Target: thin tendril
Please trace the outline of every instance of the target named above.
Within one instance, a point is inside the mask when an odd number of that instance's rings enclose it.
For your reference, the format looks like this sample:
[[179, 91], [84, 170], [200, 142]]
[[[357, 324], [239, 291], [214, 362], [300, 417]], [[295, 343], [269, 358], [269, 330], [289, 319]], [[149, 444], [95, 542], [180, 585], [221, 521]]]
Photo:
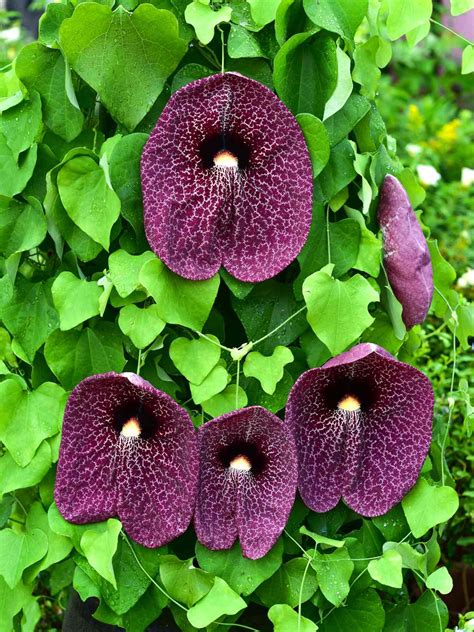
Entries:
[[328, 260], [328, 264], [331, 264], [331, 248], [330, 241], [329, 220], [329, 205], [327, 205], [326, 214], [326, 228], [327, 242]]
[[222, 28], [221, 28], [219, 24], [217, 27], [221, 34], [221, 74], [225, 74], [225, 45], [224, 32]]
[[216, 346], [217, 346], [223, 350], [230, 352], [232, 351], [232, 349], [211, 338], [205, 334], [196, 330], [192, 330], [195, 334], [205, 339]]
[[430, 22], [437, 25], [438, 26], [456, 36], [462, 40], [469, 45], [473, 45], [473, 42], [472, 42], [464, 37], [463, 36], [447, 26], [443, 24], [432, 18], [430, 18]]
[[172, 602], [176, 605], [187, 613], [188, 609], [176, 600], [163, 589], [146, 570], [140, 561], [128, 538], [126, 534], [122, 530], [121, 535], [127, 543], [137, 564], [142, 571], [156, 588], [157, 588]]
[[136, 373], [139, 377], [140, 373], [142, 364], [142, 351], [140, 348], [138, 354], [137, 367], [137, 371]]
[[264, 336], [253, 342], [253, 346], [254, 346], [262, 342], [277, 332], [281, 328], [302, 312], [307, 309], [306, 305], [299, 309], [271, 331]]
[[[312, 559], [314, 559], [314, 557], [309, 559], [308, 559], [302, 578], [300, 586], [299, 594], [298, 607], [298, 632], [301, 632], [301, 622], [302, 596], [305, 580], [306, 578], [307, 572], [311, 563]], [[316, 548], [315, 551], [316, 553]]]
[[239, 409], [239, 392], [240, 372], [240, 364], [241, 360], [239, 358], [237, 361], [236, 387], [236, 391], [235, 400], [236, 409]]

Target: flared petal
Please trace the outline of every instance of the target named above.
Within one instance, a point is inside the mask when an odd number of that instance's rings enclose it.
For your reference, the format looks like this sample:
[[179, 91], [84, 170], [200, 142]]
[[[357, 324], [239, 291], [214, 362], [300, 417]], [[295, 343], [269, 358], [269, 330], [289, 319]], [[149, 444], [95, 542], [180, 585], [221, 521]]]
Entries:
[[[311, 163], [302, 133], [295, 119], [273, 92], [259, 83], [235, 73], [226, 73], [212, 76], [190, 83], [173, 94], [143, 150], [141, 166], [145, 227], [148, 240], [153, 250], [175, 272], [189, 279], [206, 279], [216, 273], [222, 264], [237, 278], [246, 281], [261, 281], [276, 275], [296, 257], [306, 240], [311, 221], [312, 191]], [[215, 167], [214, 157], [223, 149], [228, 149], [238, 161], [238, 167]]]
[[399, 181], [391, 175], [387, 175], [382, 186], [378, 210], [378, 219], [383, 234], [384, 250], [384, 264], [390, 284], [396, 297], [403, 307], [402, 318], [408, 330], [424, 320], [430, 307], [434, 289], [431, 260], [427, 243], [405, 190]]
[[[229, 413], [204, 424], [199, 430], [200, 472], [195, 519], [195, 529], [199, 541], [211, 550], [229, 549], [238, 537], [245, 557], [256, 559], [266, 554], [275, 543], [285, 526], [295, 497], [297, 477], [296, 455], [291, 435], [283, 422], [264, 408], [255, 406]], [[239, 460], [243, 466], [239, 469]]]
[[[134, 374], [122, 374], [108, 373], [87, 378], [74, 389], [66, 406], [55, 491], [55, 500], [62, 515], [68, 520], [78, 523], [87, 523], [115, 516], [120, 518], [127, 533], [139, 543], [149, 547], [159, 547], [185, 531], [191, 519], [195, 502], [198, 466], [197, 441], [193, 425], [187, 413], [174, 400]], [[141, 432], [139, 436], [127, 435], [120, 426], [131, 420], [138, 424]]]
[[359, 345], [328, 362], [323, 367], [310, 370], [303, 374], [295, 384], [290, 394], [286, 411], [286, 419], [294, 434], [299, 462], [299, 490], [304, 501], [313, 511], [324, 512], [335, 506], [341, 497], [353, 509], [363, 516], [382, 515], [402, 499], [416, 481], [430, 446], [434, 398], [432, 386], [428, 378], [416, 368], [398, 361], [384, 350], [372, 344]]

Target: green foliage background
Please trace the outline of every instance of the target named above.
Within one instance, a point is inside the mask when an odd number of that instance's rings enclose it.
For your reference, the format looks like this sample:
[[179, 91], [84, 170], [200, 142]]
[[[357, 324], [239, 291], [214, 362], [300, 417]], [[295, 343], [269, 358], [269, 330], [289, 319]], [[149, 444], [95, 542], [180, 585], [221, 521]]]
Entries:
[[[456, 113], [440, 105], [439, 88], [448, 91], [463, 79], [445, 60], [449, 73], [433, 84], [417, 113], [406, 98], [420, 89], [410, 59], [430, 60], [432, 1], [356, 0], [346, 3], [283, 0], [216, 1], [156, 0], [152, 3], [100, 1], [50, 4], [41, 20], [39, 40], [23, 48], [13, 64], [0, 72], [0, 402], [0, 631], [46, 629], [57, 626], [72, 584], [83, 599], [94, 596], [101, 600], [95, 618], [139, 632], [162, 614], [173, 617], [181, 630], [225, 628], [306, 632], [355, 629], [362, 632], [443, 631], [449, 623], [442, 597], [453, 585], [444, 564], [469, 543], [469, 443], [472, 410], [466, 378], [469, 339], [474, 333], [474, 312], [469, 291], [456, 290], [456, 272], [430, 241], [437, 290], [427, 323], [407, 333], [381, 266], [381, 241], [375, 217], [379, 186], [388, 170], [401, 178], [415, 208], [424, 209], [425, 232], [442, 237], [442, 250], [461, 273], [471, 261], [468, 249], [445, 242], [454, 222], [461, 220], [469, 230], [469, 197], [459, 181], [473, 127], [468, 112], [452, 125]], [[188, 408], [196, 424], [246, 404], [260, 404], [282, 415], [289, 390], [299, 374], [360, 341], [374, 341], [431, 376], [438, 396], [432, 449], [416, 486], [398, 507], [378, 519], [362, 519], [342, 504], [327, 514], [312, 513], [297, 501], [284, 534], [265, 558], [253, 562], [242, 557], [238, 544], [227, 552], [212, 552], [197, 544], [192, 530], [165, 548], [152, 552], [129, 541], [117, 519], [78, 527], [65, 522], [52, 502], [63, 409], [70, 390], [85, 376], [106, 371], [137, 371]], [[225, 68], [252, 77], [274, 89], [298, 119], [309, 146], [315, 179], [314, 220], [310, 236], [297, 261], [276, 278], [256, 285], [240, 283], [224, 272], [207, 281], [189, 282], [173, 274], [150, 251], [143, 232], [139, 160], [143, 146], [170, 94], [190, 81]], [[412, 158], [405, 145], [420, 142], [423, 157], [442, 171], [444, 182], [427, 196], [414, 174], [421, 157]], [[402, 52], [389, 68], [399, 76], [381, 75], [398, 46], [414, 46], [404, 63]], [[442, 155], [454, 127], [457, 135], [447, 161]], [[469, 8], [467, 0], [452, 1], [453, 14]], [[467, 44], [462, 71], [469, 72], [473, 57]], [[455, 483], [463, 495], [463, 509], [445, 526], [459, 506]], [[454, 479], [445, 462], [451, 448]]]

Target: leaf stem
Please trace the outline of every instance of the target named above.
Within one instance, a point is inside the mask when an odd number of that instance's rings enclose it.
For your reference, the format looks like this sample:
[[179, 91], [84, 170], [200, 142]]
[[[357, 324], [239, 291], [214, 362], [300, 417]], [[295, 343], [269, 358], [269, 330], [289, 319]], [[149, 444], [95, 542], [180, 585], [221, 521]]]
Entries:
[[190, 330], [192, 331], [197, 335], [205, 339], [216, 346], [217, 346], [223, 350], [230, 352], [232, 351], [232, 349], [224, 345], [223, 345], [219, 342], [217, 342], [213, 339], [209, 337], [205, 334], [196, 330]]
[[472, 42], [466, 38], [449, 27], [436, 20], [432, 18], [430, 18], [430, 22], [447, 31], [456, 36], [467, 44], [469, 45], [473, 45], [473, 42]]
[[140, 348], [138, 354], [137, 367], [137, 371], [136, 373], [139, 377], [140, 373], [142, 364], [142, 351]]
[[235, 401], [236, 409], [239, 409], [239, 392], [240, 372], [240, 361], [241, 363], [240, 357], [237, 361], [237, 365], [236, 384], [236, 390]]
[[331, 246], [330, 241], [329, 220], [329, 205], [327, 205], [326, 212], [326, 228], [327, 242], [328, 260], [328, 264], [331, 264]]

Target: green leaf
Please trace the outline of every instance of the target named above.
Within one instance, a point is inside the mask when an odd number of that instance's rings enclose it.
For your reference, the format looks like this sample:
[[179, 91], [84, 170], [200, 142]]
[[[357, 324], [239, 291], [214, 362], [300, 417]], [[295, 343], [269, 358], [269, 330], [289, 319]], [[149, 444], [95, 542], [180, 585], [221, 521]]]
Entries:
[[379, 36], [373, 36], [363, 44], [355, 48], [354, 55], [354, 68], [352, 76], [355, 82], [361, 84], [361, 94], [371, 100], [375, 99], [379, 80], [381, 76], [381, 72], [377, 64], [377, 54], [379, 50], [380, 40]]
[[231, 615], [236, 614], [247, 606], [246, 602], [234, 591], [233, 591], [225, 581], [219, 577], [215, 577], [214, 584], [210, 591], [199, 601], [188, 610], [187, 617], [190, 623], [195, 627], [199, 629], [206, 627], [218, 619], [223, 615]]
[[46, 235], [46, 220], [40, 204], [34, 198], [30, 198], [30, 203], [26, 203], [4, 197], [0, 197], [0, 251], [7, 257], [12, 254], [22, 252], [38, 246], [42, 242]]
[[[384, 626], [385, 615], [383, 606], [380, 598], [375, 590], [370, 589], [365, 592], [352, 592], [343, 607], [333, 609], [324, 620], [320, 627], [320, 632], [346, 632], [349, 630], [352, 632], [381, 632], [387, 630]], [[437, 628], [427, 628], [426, 631], [433, 630]], [[420, 628], [419, 632], [423, 632]]]
[[167, 592], [175, 599], [184, 604], [189, 608], [205, 596], [211, 589], [213, 585], [213, 576], [204, 571], [193, 566], [193, 558], [186, 560], [181, 560], [173, 555], [167, 555], [161, 557], [159, 569], [160, 574], [160, 578]]
[[73, 69], [98, 93], [100, 99], [115, 119], [132, 131], [150, 109], [163, 89], [166, 79], [175, 69], [186, 51], [186, 43], [179, 38], [177, 18], [169, 11], [157, 9], [150, 4], [141, 4], [131, 15], [120, 6], [113, 12], [108, 7], [93, 3], [85, 3], [77, 6], [72, 17], [63, 21], [60, 30], [60, 45]]
[[224, 366], [216, 365], [211, 371], [201, 383], [202, 384], [197, 385], [190, 383], [190, 389], [193, 400], [197, 405], [209, 400], [217, 394], [222, 392], [226, 387], [231, 378]]
[[372, 518], [373, 523], [382, 534], [386, 540], [401, 541], [408, 535], [409, 529], [403, 510], [399, 503], [388, 512], [382, 516]]
[[3, 112], [23, 101], [23, 90], [14, 68], [6, 72], [0, 72], [0, 112]]
[[95, 241], [99, 243], [108, 251], [110, 240], [110, 233], [113, 225], [120, 215], [120, 201], [116, 193], [112, 190], [107, 182], [105, 174], [99, 165], [91, 158], [87, 156], [80, 156], [68, 161], [60, 170], [57, 177], [58, 188], [61, 200], [69, 216], [77, 226]]
[[348, 140], [343, 140], [332, 149], [328, 163], [322, 172], [319, 177], [319, 182], [324, 199], [328, 201], [330, 200], [353, 180], [356, 175], [353, 162], [355, 157], [353, 148], [351, 144]]
[[232, 24], [230, 28], [227, 44], [227, 50], [230, 57], [235, 59], [244, 58], [266, 57], [265, 53], [262, 49], [256, 36], [252, 33], [243, 27], [238, 25]]
[[448, 611], [446, 606], [442, 600], [435, 597], [432, 592], [426, 591], [415, 603], [406, 605], [400, 605], [387, 612], [385, 625], [383, 629], [384, 632], [425, 632], [437, 630], [445, 630], [448, 624]]
[[370, 303], [378, 300], [379, 295], [365, 278], [357, 274], [345, 281], [340, 281], [331, 277], [332, 266], [327, 266], [322, 270], [315, 273], [306, 279], [303, 285], [303, 295], [308, 307], [307, 319], [313, 330], [320, 340], [326, 345], [333, 355], [340, 353], [351, 343], [355, 341], [374, 320], [367, 308]]
[[0, 308], [0, 317], [23, 351], [28, 362], [32, 362], [36, 352], [50, 334], [58, 325], [58, 318], [53, 306], [51, 295], [48, 285], [42, 282], [32, 283], [20, 277], [16, 282], [13, 296], [9, 303]]
[[330, 152], [329, 140], [325, 126], [319, 119], [311, 114], [304, 113], [295, 116], [303, 132], [310, 156], [312, 164], [313, 173], [313, 177], [317, 177], [329, 160]]
[[381, 584], [395, 588], [401, 588], [403, 583], [402, 568], [402, 558], [398, 551], [391, 549], [384, 551], [384, 552], [382, 557], [376, 560], [371, 560], [368, 565], [368, 572], [373, 579]]
[[38, 38], [41, 43], [52, 48], [57, 48], [59, 39], [59, 29], [63, 20], [71, 16], [74, 9], [71, 4], [64, 4], [52, 3], [47, 5], [45, 13], [40, 17], [39, 24], [39, 34]]
[[428, 576], [426, 580], [426, 587], [439, 592], [443, 594], [448, 594], [452, 591], [453, 587], [453, 581], [446, 567], [440, 567]]
[[455, 16], [460, 15], [474, 9], [474, 0], [450, 0], [451, 10], [451, 15]]
[[56, 384], [48, 382], [41, 384], [39, 388], [34, 391], [26, 391], [16, 380], [8, 379], [0, 383], [0, 399], [3, 403], [0, 413], [0, 439], [5, 445], [18, 465], [24, 467], [30, 463], [43, 440], [56, 434], [60, 430], [62, 418], [67, 397], [63, 389]]
[[458, 296], [452, 288], [453, 284], [456, 279], [456, 272], [450, 263], [444, 259], [439, 250], [438, 244], [436, 240], [428, 240], [428, 245], [432, 264], [434, 285], [437, 291], [434, 292], [431, 308], [438, 317], [443, 318], [447, 311], [446, 300], [452, 308], [455, 308], [459, 300]]
[[56, 134], [68, 142], [77, 137], [82, 130], [84, 119], [83, 115], [75, 102], [71, 101], [66, 88], [66, 67], [64, 59], [60, 51], [45, 47], [38, 43], [32, 43], [22, 49], [16, 61], [15, 69], [18, 76], [27, 87], [29, 91], [36, 90], [40, 95], [42, 100], [45, 124]]
[[247, 355], [243, 368], [244, 375], [247, 377], [254, 377], [259, 381], [264, 392], [270, 395], [274, 393], [278, 382], [282, 379], [284, 372], [284, 367], [294, 361], [293, 353], [287, 347], [281, 346], [276, 346], [271, 356], [265, 356], [258, 352], [252, 352]]
[[454, 326], [453, 318], [449, 318], [448, 325], [452, 333], [456, 332], [456, 336], [459, 341], [461, 348], [466, 350], [470, 349], [470, 338], [474, 336], [474, 304], [470, 303], [471, 304], [459, 305], [456, 311], [457, 327]]
[[414, 536], [418, 538], [424, 535], [429, 529], [450, 519], [458, 509], [459, 505], [459, 499], [457, 493], [453, 488], [446, 486], [431, 486], [424, 478], [420, 478], [415, 486], [402, 500], [402, 505], [407, 521]]
[[341, 48], [337, 47], [336, 50], [336, 54], [338, 67], [337, 74], [337, 83], [333, 93], [326, 103], [324, 111], [323, 120], [326, 120], [342, 109], [350, 97], [353, 90], [353, 84], [351, 74], [351, 59]]
[[159, 259], [156, 258], [147, 262], [140, 271], [139, 278], [141, 283], [157, 303], [160, 318], [167, 323], [180, 325], [200, 331], [206, 322], [216, 297], [220, 280], [217, 274], [209, 280], [201, 281], [191, 281], [177, 275], [167, 268]]
[[13, 589], [20, 581], [24, 570], [45, 556], [47, 552], [48, 542], [46, 535], [41, 529], [34, 529], [31, 531], [21, 532], [10, 529], [4, 529], [0, 531], [0, 574], [2, 575], [9, 587]]
[[355, 564], [350, 560], [350, 556], [347, 548], [343, 547], [331, 553], [322, 553], [315, 551], [311, 564], [316, 572], [321, 591], [328, 601], [337, 607], [341, 605], [349, 593], [350, 588], [349, 581]]
[[316, 25], [349, 39], [353, 39], [356, 31], [358, 27], [361, 23], [368, 10], [368, 0], [353, 0], [350, 2], [334, 2], [331, 0], [319, 0], [316, 3], [311, 0], [303, 0], [304, 8], [308, 16]]
[[0, 632], [10, 632], [14, 630], [13, 619], [20, 611], [24, 607], [26, 607], [29, 601], [34, 599], [31, 594], [31, 586], [26, 586], [19, 582], [12, 590], [0, 575]]
[[258, 26], [264, 26], [274, 20], [281, 0], [247, 0], [251, 8], [251, 15], [253, 19]]
[[319, 628], [314, 622], [302, 616], [299, 616], [295, 610], [286, 604], [275, 604], [268, 610], [268, 617], [274, 625], [273, 632], [286, 632], [289, 630], [297, 630], [300, 632], [316, 632]]
[[379, 274], [382, 257], [382, 240], [378, 237], [370, 230], [366, 228], [365, 221], [361, 212], [351, 209], [346, 209], [351, 218], [357, 221], [360, 227], [360, 237], [359, 248], [356, 260], [352, 267], [356, 269], [364, 272], [376, 278]]
[[213, 75], [213, 71], [209, 68], [196, 63], [190, 63], [192, 64], [187, 64], [179, 69], [173, 76], [171, 87], [172, 94], [182, 87], [193, 81]]
[[43, 442], [39, 447], [29, 464], [24, 467], [18, 465], [9, 452], [5, 451], [0, 457], [0, 494], [5, 494], [20, 489], [28, 488], [37, 484], [42, 480], [50, 468], [52, 463], [51, 448], [47, 442]]
[[410, 0], [388, 0], [388, 6], [389, 12], [387, 20], [387, 31], [390, 39], [394, 40], [401, 37], [416, 27], [421, 25], [430, 19], [432, 11], [432, 0], [418, 0], [415, 3]]
[[220, 577], [226, 581], [230, 587], [239, 594], [246, 596], [251, 595], [255, 590], [259, 586], [276, 572], [282, 563], [283, 547], [282, 539], [279, 539], [266, 555], [256, 560], [243, 557], [239, 543], [235, 543], [230, 549], [222, 551], [211, 551], [198, 542], [196, 544], [196, 556], [200, 567], [206, 571]]
[[14, 153], [11, 149], [4, 134], [0, 132], [0, 195], [10, 197], [14, 196], [22, 191], [32, 176], [37, 157], [37, 144], [33, 145], [20, 160], [20, 164], [18, 163]]
[[462, 55], [462, 67], [461, 74], [469, 74], [474, 72], [474, 47], [471, 43], [464, 48]]
[[326, 545], [330, 547], [341, 548], [344, 546], [345, 542], [344, 540], [336, 540], [314, 532], [308, 530], [305, 526], [301, 526], [299, 530], [301, 534], [305, 535], [313, 539], [316, 544], [321, 544]]
[[318, 584], [315, 572], [306, 559], [302, 558], [293, 558], [284, 564], [267, 580], [257, 589], [257, 595], [261, 599], [265, 606], [270, 607], [275, 604], [287, 603], [292, 608], [298, 605], [300, 601], [303, 603], [309, 600], [317, 590]]
[[186, 379], [194, 384], [198, 385], [202, 383], [204, 379], [216, 365], [220, 358], [221, 351], [218, 345], [219, 341], [214, 335], [208, 335], [209, 340], [205, 338], [190, 339], [181, 337], [174, 340], [171, 344], [169, 350], [169, 355], [179, 372], [186, 377]]
[[155, 258], [155, 256], [151, 251], [147, 251], [138, 256], [132, 255], [123, 250], [117, 250], [109, 256], [109, 276], [117, 291], [120, 297], [128, 297], [132, 292], [140, 287], [139, 275], [141, 270], [145, 263]]
[[125, 365], [121, 336], [112, 323], [103, 322], [98, 324], [93, 329], [89, 327], [81, 331], [55, 332], [46, 341], [44, 353], [49, 367], [61, 383], [67, 390], [71, 390], [83, 379], [88, 376], [110, 371], [121, 372]]
[[336, 44], [329, 34], [323, 32], [315, 34], [310, 32], [296, 34], [283, 45], [275, 57], [273, 77], [276, 90], [279, 96], [295, 115], [299, 113], [309, 113], [319, 118], [323, 116], [325, 105], [336, 88], [337, 80], [337, 67]]
[[221, 23], [230, 21], [232, 13], [231, 7], [227, 6], [222, 6], [217, 9], [211, 8], [210, 4], [210, 0], [193, 0], [186, 8], [184, 15], [186, 22], [194, 27], [197, 37], [202, 44], [206, 45], [210, 43], [214, 36], [214, 31], [216, 26]]
[[109, 162], [110, 181], [121, 202], [121, 214], [132, 227], [138, 236], [143, 230], [143, 214], [140, 169], [140, 160], [142, 151], [148, 135], [141, 133], [134, 133], [122, 137], [113, 149]]
[[41, 101], [37, 92], [32, 92], [29, 102], [25, 100], [19, 104], [7, 110], [0, 115], [0, 132], [4, 135], [11, 150], [17, 161], [20, 153], [30, 148], [38, 138], [42, 128], [41, 111]]
[[217, 417], [232, 411], [246, 406], [248, 402], [247, 396], [244, 390], [239, 385], [238, 390], [238, 399], [236, 396], [237, 386], [233, 384], [228, 386], [221, 392], [215, 395], [209, 400], [202, 402], [202, 407], [205, 412], [213, 417]]
[[60, 329], [64, 331], [74, 328], [79, 324], [99, 314], [99, 301], [102, 291], [99, 285], [95, 281], [90, 282], [78, 278], [70, 272], [66, 271], [59, 274], [56, 278], [51, 289], [55, 307], [59, 315], [60, 325]]
[[[327, 130], [331, 148], [334, 147], [343, 140], [362, 118], [366, 115], [370, 108], [370, 103], [366, 98], [352, 93], [341, 109], [331, 116], [323, 121]], [[331, 99], [327, 105], [332, 101], [332, 96]]]
[[38, 563], [27, 571], [28, 579], [34, 580], [37, 575], [40, 571], [48, 568], [67, 557], [71, 551], [72, 547], [72, 543], [69, 538], [54, 533], [50, 528], [47, 514], [40, 502], [36, 501], [30, 506], [26, 520], [26, 525], [27, 531], [32, 531], [35, 527], [40, 529], [46, 534], [48, 542], [48, 548], [46, 556]]
[[105, 522], [94, 525], [94, 529], [86, 529], [81, 537], [80, 546], [89, 563], [96, 571], [116, 588], [117, 588], [112, 559], [117, 549], [118, 539], [121, 529], [121, 524], [119, 520], [111, 518]]
[[118, 324], [122, 332], [129, 337], [134, 345], [139, 349], [143, 349], [153, 342], [165, 327], [165, 323], [158, 315], [159, 310], [155, 304], [144, 308], [140, 308], [135, 305], [131, 304], [123, 307], [120, 311]]

